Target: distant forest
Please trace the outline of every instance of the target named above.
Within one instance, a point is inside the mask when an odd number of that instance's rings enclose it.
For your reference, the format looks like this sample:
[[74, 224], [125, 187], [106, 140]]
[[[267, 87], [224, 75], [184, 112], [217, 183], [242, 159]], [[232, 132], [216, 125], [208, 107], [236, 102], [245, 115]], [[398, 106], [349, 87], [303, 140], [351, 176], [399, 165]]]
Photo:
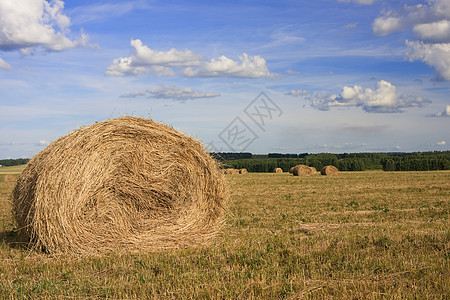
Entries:
[[224, 168], [245, 168], [250, 172], [272, 172], [275, 168], [279, 167], [286, 171], [298, 164], [303, 164], [314, 167], [319, 170], [326, 165], [333, 165], [342, 171], [355, 171], [374, 170], [397, 171], [417, 171], [440, 170], [450, 170], [450, 151], [432, 151], [434, 152], [392, 153], [354, 153], [332, 154], [328, 153], [314, 154], [303, 153], [301, 154], [290, 154], [270, 153], [266, 155], [253, 155], [250, 153], [214, 153], [213, 156], [220, 160]]
[[0, 160], [0, 165], [3, 166], [13, 166], [26, 164], [29, 160], [30, 159], [20, 158], [18, 159], [6, 159]]
[[[329, 165], [333, 165], [342, 171], [355, 171], [374, 170], [397, 171], [417, 171], [440, 170], [450, 170], [450, 151], [435, 151], [431, 152], [421, 152], [403, 153], [399, 152], [387, 153], [354, 153], [332, 154], [328, 153], [312, 154], [305, 153], [297, 154], [283, 154], [279, 153], [259, 154], [253, 154], [248, 152], [236, 153], [211, 153], [212, 156], [221, 162], [223, 168], [245, 168], [250, 172], [272, 172], [275, 168], [279, 167], [286, 171], [298, 164], [303, 164], [314, 167], [319, 170], [324, 166]], [[19, 158], [21, 159], [6, 159], [0, 160], [0, 165], [5, 166], [12, 166], [26, 164], [30, 159]]]

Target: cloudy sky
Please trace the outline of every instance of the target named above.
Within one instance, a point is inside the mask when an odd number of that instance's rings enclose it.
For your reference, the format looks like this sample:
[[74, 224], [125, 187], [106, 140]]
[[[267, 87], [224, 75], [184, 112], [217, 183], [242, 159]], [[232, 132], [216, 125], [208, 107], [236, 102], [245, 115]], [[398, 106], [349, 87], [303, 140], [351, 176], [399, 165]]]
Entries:
[[353, 0], [281, 1], [277, 0], [245, 1], [177, 1], [173, 0], [99, 1], [1, 0], [0, 5], [0, 158], [31, 157], [59, 137], [82, 126], [121, 115], [135, 115], [160, 121], [199, 139], [213, 151], [248, 151], [255, 153], [371, 152], [449, 150], [450, 139], [450, 2], [446, 0]]

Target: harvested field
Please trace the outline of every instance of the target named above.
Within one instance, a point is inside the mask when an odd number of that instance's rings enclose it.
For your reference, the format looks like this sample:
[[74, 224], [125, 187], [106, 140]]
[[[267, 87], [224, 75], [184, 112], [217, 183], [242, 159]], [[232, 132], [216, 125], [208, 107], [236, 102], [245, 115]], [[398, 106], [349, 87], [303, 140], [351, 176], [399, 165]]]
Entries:
[[130, 254], [112, 253], [99, 258], [57, 259], [23, 248], [14, 230], [9, 197], [15, 185], [11, 182], [0, 182], [0, 294], [2, 298], [73, 298], [157, 298], [294, 299], [302, 298], [321, 299], [427, 299], [446, 299], [450, 293], [450, 263], [448, 257], [450, 241], [448, 222], [450, 215], [450, 171], [408, 172], [367, 171], [363, 172], [340, 172], [340, 176], [319, 176], [295, 177], [289, 174], [250, 173], [245, 176], [225, 176], [230, 184], [231, 196], [226, 226], [210, 246], [163, 250]]

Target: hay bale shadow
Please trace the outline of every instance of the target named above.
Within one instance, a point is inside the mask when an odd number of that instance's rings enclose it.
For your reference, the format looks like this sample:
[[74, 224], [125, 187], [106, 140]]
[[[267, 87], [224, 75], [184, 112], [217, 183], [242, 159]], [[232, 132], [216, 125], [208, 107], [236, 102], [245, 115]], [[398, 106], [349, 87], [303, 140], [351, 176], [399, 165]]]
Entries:
[[8, 230], [0, 232], [0, 244], [4, 244], [8, 245], [11, 249], [26, 250], [30, 250], [30, 248], [28, 238], [25, 237], [20, 235], [17, 231], [13, 230]]

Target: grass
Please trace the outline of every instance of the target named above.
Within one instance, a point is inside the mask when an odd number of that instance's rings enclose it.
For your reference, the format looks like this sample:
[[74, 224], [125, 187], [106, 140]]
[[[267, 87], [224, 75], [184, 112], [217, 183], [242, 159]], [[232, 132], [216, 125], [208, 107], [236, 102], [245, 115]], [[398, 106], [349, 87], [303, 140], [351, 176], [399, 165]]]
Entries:
[[16, 166], [12, 166], [4, 167], [0, 167], [0, 174], [20, 174], [22, 172], [26, 165], [20, 165]]
[[393, 172], [372, 171], [341, 173], [337, 176], [294, 177], [288, 174], [262, 174], [226, 175], [232, 190], [226, 227], [211, 246], [124, 255], [111, 254], [100, 258], [55, 258], [23, 248], [14, 232], [9, 199], [14, 183], [0, 181], [0, 298], [163, 298], [198, 299], [221, 298], [232, 299], [327, 298], [378, 299], [382, 298], [413, 299], [448, 299], [450, 295], [450, 239], [449, 222], [450, 172]]

